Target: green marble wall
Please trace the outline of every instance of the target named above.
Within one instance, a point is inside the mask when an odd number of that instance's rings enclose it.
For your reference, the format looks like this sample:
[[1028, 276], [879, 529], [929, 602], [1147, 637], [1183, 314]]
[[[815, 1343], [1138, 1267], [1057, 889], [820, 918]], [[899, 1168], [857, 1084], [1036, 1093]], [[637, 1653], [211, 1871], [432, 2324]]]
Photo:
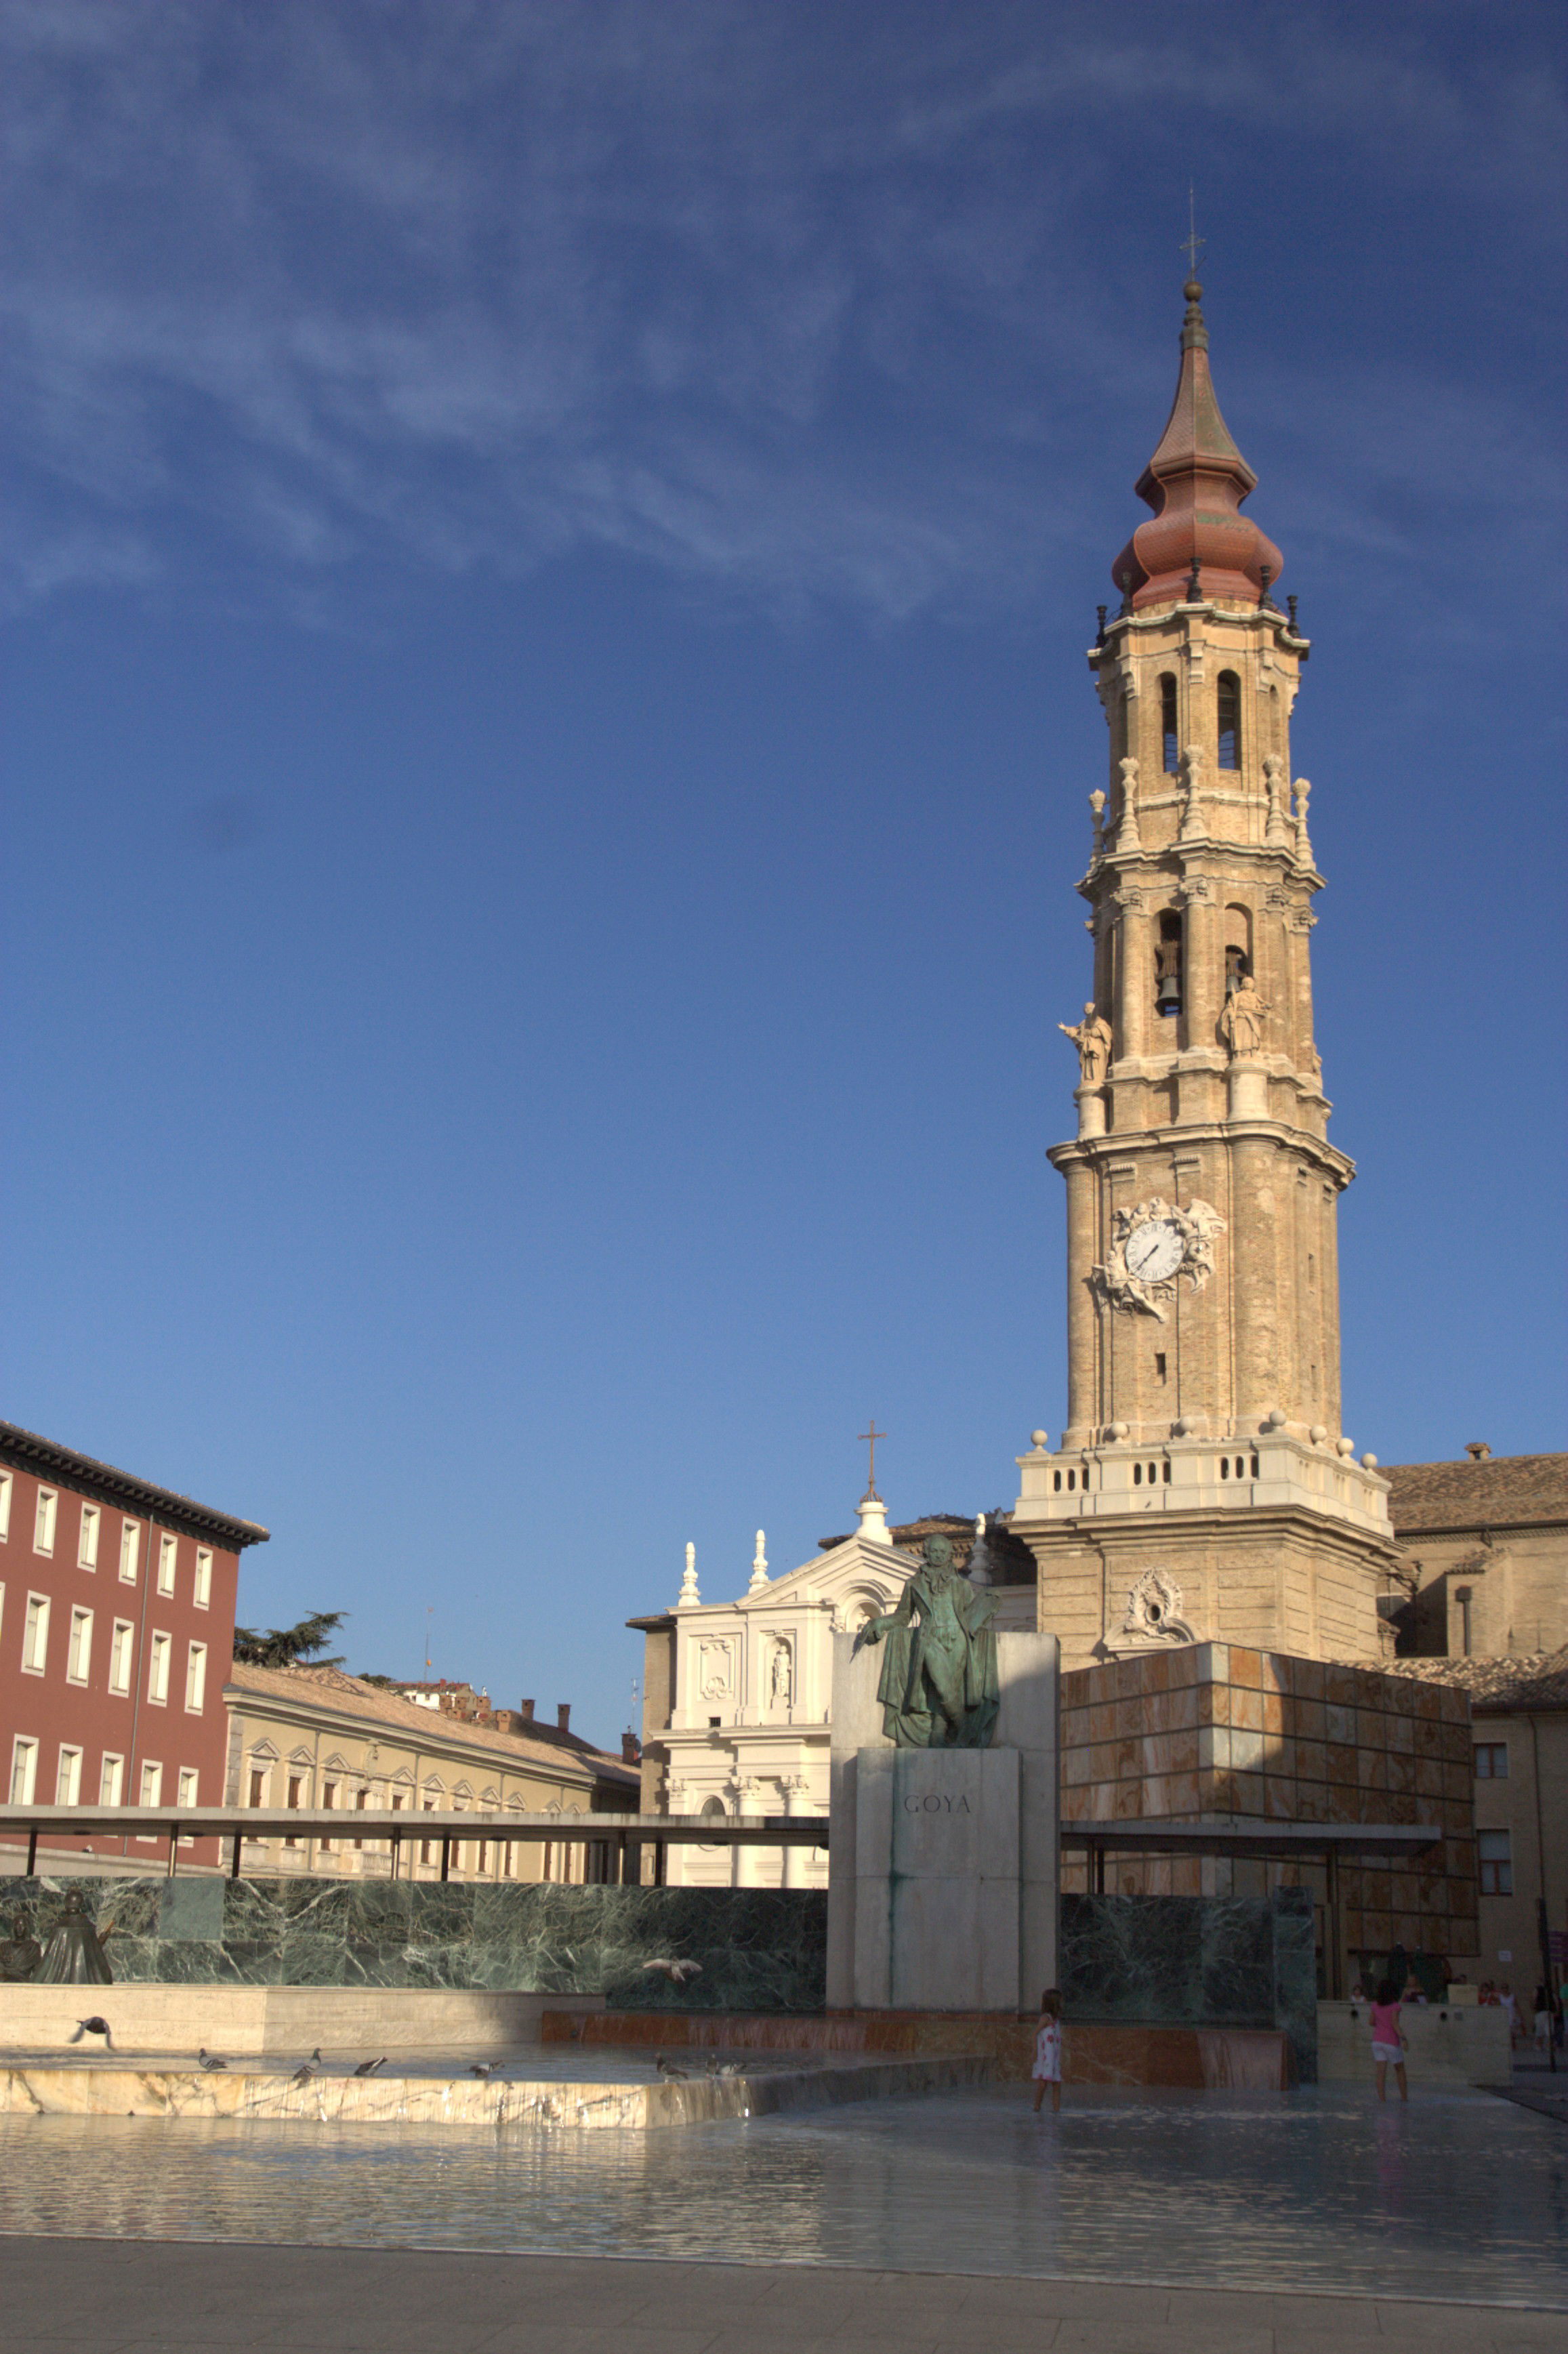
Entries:
[[[604, 1991], [610, 2008], [813, 2013], [824, 2009], [827, 1897], [822, 1892], [368, 1882], [305, 1877], [239, 1881], [196, 1878], [0, 1880], [0, 1919], [25, 1905], [42, 1941], [57, 1923], [68, 1888], [79, 1889], [98, 1924], [113, 1923], [107, 1950], [119, 1980]], [[1290, 2034], [1301, 2081], [1316, 2080], [1316, 1990], [1313, 1913], [1308, 1891], [1278, 1890], [1267, 1900], [1071, 1895], [1062, 1899], [1060, 1979], [1067, 2018], [1146, 2024], [1280, 2026]], [[674, 1958], [697, 1960], [701, 1971], [679, 1988], [646, 1963]]]
[[[825, 1990], [826, 1896], [823, 1892], [338, 1881], [309, 1877], [245, 1880], [194, 1878], [173, 1880], [0, 1880], [0, 1918], [25, 1905], [42, 1941], [58, 1920], [67, 1889], [79, 1888], [98, 1924], [113, 1923], [106, 1950], [118, 1980], [526, 1989], [556, 1992], [605, 1992], [611, 2008], [787, 2012], [821, 2010]], [[695, 1959], [701, 1971], [680, 1988], [644, 1964], [659, 1958]]]
[[1281, 2028], [1289, 2035], [1300, 2082], [1317, 2081], [1315, 1925], [1311, 1894], [1305, 1889], [1280, 1889], [1266, 1899], [1071, 1894], [1061, 1898], [1060, 1978], [1065, 2017], [1086, 2021]]

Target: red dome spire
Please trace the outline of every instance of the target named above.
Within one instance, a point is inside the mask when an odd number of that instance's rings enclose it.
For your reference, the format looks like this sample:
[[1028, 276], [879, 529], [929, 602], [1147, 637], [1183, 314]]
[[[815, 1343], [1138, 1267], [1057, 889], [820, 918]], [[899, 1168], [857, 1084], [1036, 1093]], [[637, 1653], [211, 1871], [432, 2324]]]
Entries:
[[1184, 286], [1188, 305], [1181, 334], [1181, 364], [1174, 403], [1160, 444], [1134, 488], [1154, 511], [1153, 519], [1141, 525], [1116, 561], [1112, 577], [1136, 610], [1187, 599], [1195, 565], [1202, 597], [1255, 603], [1264, 592], [1264, 568], [1272, 587], [1283, 568], [1280, 552], [1239, 509], [1257, 481], [1232, 439], [1219, 409], [1210, 374], [1207, 333], [1200, 306], [1202, 288], [1194, 278]]

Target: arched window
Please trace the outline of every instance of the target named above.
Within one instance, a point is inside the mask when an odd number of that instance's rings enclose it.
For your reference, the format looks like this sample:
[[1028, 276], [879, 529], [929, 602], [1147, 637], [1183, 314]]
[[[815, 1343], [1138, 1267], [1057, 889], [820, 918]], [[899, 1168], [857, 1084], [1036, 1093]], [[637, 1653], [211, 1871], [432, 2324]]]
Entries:
[[1175, 676], [1164, 673], [1160, 680], [1162, 755], [1162, 769], [1168, 774], [1176, 774], [1179, 768], [1177, 688]]
[[1253, 974], [1251, 913], [1244, 907], [1233, 905], [1225, 908], [1225, 962], [1224, 987], [1227, 999], [1239, 987], [1243, 979]]
[[1177, 1017], [1182, 1011], [1182, 918], [1178, 911], [1161, 913], [1156, 951], [1156, 1010], [1161, 1016]]
[[1240, 766], [1240, 683], [1234, 673], [1221, 673], [1218, 682], [1218, 744], [1217, 765], [1220, 769], [1236, 770]]

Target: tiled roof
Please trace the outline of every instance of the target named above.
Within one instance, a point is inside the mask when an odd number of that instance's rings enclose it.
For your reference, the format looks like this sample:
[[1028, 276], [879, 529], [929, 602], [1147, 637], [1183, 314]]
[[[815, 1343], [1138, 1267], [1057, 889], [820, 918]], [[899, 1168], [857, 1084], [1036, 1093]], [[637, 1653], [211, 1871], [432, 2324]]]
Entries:
[[1568, 1454], [1543, 1454], [1381, 1466], [1382, 1476], [1390, 1482], [1389, 1511], [1395, 1532], [1400, 1535], [1424, 1531], [1516, 1526], [1568, 1520]]
[[506, 1733], [416, 1705], [333, 1667], [260, 1668], [235, 1661], [226, 1689], [255, 1699], [327, 1707], [338, 1713], [392, 1729], [427, 1745], [486, 1754], [497, 1763], [561, 1772], [572, 1769], [637, 1790], [641, 1777], [620, 1759], [573, 1740], [569, 1747], [558, 1742]]
[[215, 1538], [226, 1549], [238, 1550], [270, 1540], [267, 1529], [221, 1511], [7, 1422], [0, 1421], [0, 1458], [45, 1478], [101, 1496], [122, 1508], [128, 1504], [134, 1512], [149, 1513], [186, 1530]]
[[1434, 1659], [1400, 1658], [1388, 1671], [1468, 1691], [1477, 1712], [1499, 1712], [1568, 1709], [1568, 1645], [1554, 1652]]

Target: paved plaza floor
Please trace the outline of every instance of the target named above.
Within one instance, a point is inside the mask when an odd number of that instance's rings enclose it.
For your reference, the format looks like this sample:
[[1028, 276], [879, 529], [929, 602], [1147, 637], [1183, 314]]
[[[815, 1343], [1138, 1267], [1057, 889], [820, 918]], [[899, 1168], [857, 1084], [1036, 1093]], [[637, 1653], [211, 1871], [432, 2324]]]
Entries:
[[813, 2345], [874, 2354], [1010, 2354], [1016, 2348], [1184, 2354], [1345, 2354], [1361, 2347], [1568, 2348], [1568, 2134], [1555, 2119], [1481, 2093], [1433, 2094], [1383, 2109], [1354, 2087], [1237, 2095], [1069, 2091], [1060, 2117], [1033, 2118], [1022, 2086], [678, 2130], [548, 2133], [16, 2117], [0, 2126], [0, 2347], [260, 2346], [532, 2349], [564, 2354], [807, 2354]]

